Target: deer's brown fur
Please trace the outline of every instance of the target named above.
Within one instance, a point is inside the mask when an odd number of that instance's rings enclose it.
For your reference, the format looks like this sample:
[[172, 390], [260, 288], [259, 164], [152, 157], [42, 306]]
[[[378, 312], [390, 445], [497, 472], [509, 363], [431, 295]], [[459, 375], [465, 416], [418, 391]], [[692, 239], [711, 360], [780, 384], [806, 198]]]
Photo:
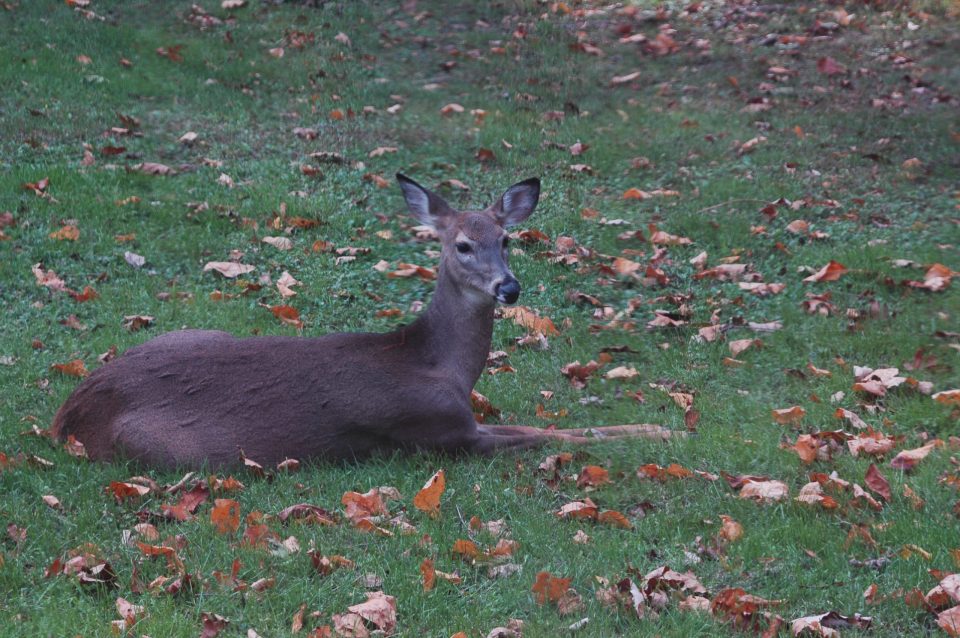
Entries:
[[[441, 197], [398, 174], [410, 210], [420, 221], [436, 227], [442, 246], [437, 286], [430, 305], [414, 323], [390, 333], [339, 333], [316, 337], [235, 337], [221, 331], [189, 330], [167, 333], [131, 349], [93, 373], [79, 385], [57, 413], [51, 430], [59, 437], [76, 436], [93, 459], [133, 458], [154, 466], [223, 466], [237, 463], [240, 451], [265, 465], [291, 458], [355, 459], [380, 451], [405, 450], [488, 453], [503, 449], [532, 447], [552, 438], [586, 442], [585, 430], [545, 431], [523, 426], [483, 427], [474, 422], [469, 394], [482, 371], [490, 347], [496, 301], [513, 303], [520, 287], [507, 264], [506, 227], [524, 221], [533, 211], [539, 196], [539, 181], [534, 179], [513, 185], [496, 204], [483, 211], [461, 212], [452, 209]], [[666, 437], [670, 434], [653, 426], [621, 426], [607, 430], [609, 435]]]

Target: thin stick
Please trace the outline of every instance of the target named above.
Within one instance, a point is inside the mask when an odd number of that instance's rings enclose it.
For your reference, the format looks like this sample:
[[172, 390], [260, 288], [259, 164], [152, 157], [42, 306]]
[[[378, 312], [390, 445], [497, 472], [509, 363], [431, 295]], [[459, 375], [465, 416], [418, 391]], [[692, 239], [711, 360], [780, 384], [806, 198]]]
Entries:
[[745, 199], [734, 199], [723, 202], [703, 208], [695, 212], [695, 214], [701, 214], [730, 204], [741, 203], [770, 203], [770, 201], [758, 199]]

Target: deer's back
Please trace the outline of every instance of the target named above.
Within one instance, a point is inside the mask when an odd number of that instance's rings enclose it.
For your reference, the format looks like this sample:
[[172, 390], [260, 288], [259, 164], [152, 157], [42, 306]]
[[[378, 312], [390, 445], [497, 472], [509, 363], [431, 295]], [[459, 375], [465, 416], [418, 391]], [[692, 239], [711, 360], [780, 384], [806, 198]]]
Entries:
[[[118, 453], [159, 465], [234, 464], [242, 447], [248, 457], [268, 464], [288, 458], [352, 458], [385, 446], [383, 436], [424, 415], [411, 408], [403, 382], [424, 373], [404, 352], [395, 335], [346, 333], [313, 338], [273, 337], [236, 338], [224, 332], [190, 330], [168, 333], [133, 348], [95, 372], [77, 387], [55, 418], [54, 433], [64, 437], [71, 434], [85, 444], [92, 458], [109, 459]], [[416, 405], [442, 406], [450, 402], [440, 379]]]

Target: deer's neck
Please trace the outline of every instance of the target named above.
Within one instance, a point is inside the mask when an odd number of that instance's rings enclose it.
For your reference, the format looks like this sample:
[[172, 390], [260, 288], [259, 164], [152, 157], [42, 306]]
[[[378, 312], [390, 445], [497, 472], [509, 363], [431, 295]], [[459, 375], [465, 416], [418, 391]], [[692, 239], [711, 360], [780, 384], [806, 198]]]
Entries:
[[432, 367], [442, 370], [458, 383], [465, 393], [470, 392], [483, 370], [491, 343], [495, 303], [493, 299], [462, 288], [448, 277], [441, 267], [435, 292], [429, 306], [415, 322], [405, 329], [407, 342], [419, 351], [415, 354]]

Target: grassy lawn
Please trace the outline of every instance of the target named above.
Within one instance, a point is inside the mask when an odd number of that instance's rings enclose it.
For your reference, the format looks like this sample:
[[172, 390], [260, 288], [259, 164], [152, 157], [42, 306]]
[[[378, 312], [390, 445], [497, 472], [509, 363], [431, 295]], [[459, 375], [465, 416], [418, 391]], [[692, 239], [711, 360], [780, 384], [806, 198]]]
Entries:
[[[191, 2], [10, 0], [0, 7], [0, 304], [0, 636], [187, 636], [216, 636], [214, 613], [226, 619], [221, 636], [321, 635], [370, 591], [396, 597], [396, 636], [482, 636], [517, 619], [525, 636], [557, 636], [585, 618], [577, 636], [726, 636], [771, 628], [788, 636], [792, 619], [834, 611], [872, 617], [871, 628], [841, 627], [842, 635], [946, 635], [922, 596], [960, 567], [960, 408], [930, 395], [959, 388], [960, 296], [950, 278], [960, 267], [960, 75], [956, 4], [930, 2], [883, 11], [876, 4], [707, 2], [624, 7], [590, 2], [249, 2], [232, 10], [210, 0]], [[571, 427], [653, 422], [690, 435], [664, 443], [608, 441], [578, 449], [557, 447], [497, 458], [393, 457], [343, 465], [312, 463], [265, 478], [239, 467], [243, 489], [228, 491], [200, 472], [178, 493], [163, 492], [185, 473], [79, 459], [43, 433], [79, 379], [52, 366], [79, 360], [92, 371], [102, 355], [184, 327], [226, 330], [238, 336], [391, 330], [413, 319], [434, 285], [417, 277], [387, 277], [375, 264], [435, 266], [437, 243], [418, 239], [392, 176], [400, 170], [460, 206], [486, 206], [513, 182], [539, 175], [544, 186], [538, 210], [515, 239], [511, 264], [524, 290], [518, 303], [553, 321], [560, 333], [540, 339], [507, 317], [496, 321], [493, 350], [505, 352], [476, 385], [508, 424]], [[343, 516], [342, 495], [392, 485], [402, 497], [388, 506], [414, 528], [409, 534], [380, 520], [393, 536], [361, 531]], [[494, 548], [500, 537], [519, 542], [499, 573], [451, 551], [459, 539]], [[625, 516], [631, 528], [555, 515], [562, 506], [586, 499]], [[447, 478], [438, 518], [414, 508], [413, 496], [440, 467]], [[539, 603], [533, 587], [541, 571], [566, 580], [583, 600]], [[320, 506], [338, 519], [335, 525], [279, 520], [280, 511], [299, 502]], [[188, 521], [163, 515], [196, 482], [213, 487]], [[211, 520], [215, 498], [239, 502], [240, 526], [219, 531]], [[694, 574], [703, 587], [698, 601], [677, 580], [645, 578], [660, 566]], [[114, 497], [109, 485], [140, 475], [156, 482], [143, 496]], [[420, 568], [425, 559], [460, 578], [425, 591]], [[232, 280], [203, 269], [206, 263], [234, 259], [256, 269]], [[119, 628], [118, 597], [144, 608], [135, 625]], [[577, 385], [560, 370], [574, 361], [600, 365]], [[574, 457], [553, 473], [537, 470], [545, 458], [564, 451]], [[605, 468], [609, 483], [584, 487], [585, 466]], [[295, 307], [303, 327], [278, 321], [270, 307]], [[340, 555], [353, 563], [326, 574], [313, 560]], [[285, 271], [303, 283], [286, 299], [275, 285]], [[779, 497], [744, 499], [741, 489], [787, 488]], [[826, 501], [796, 501], [810, 482], [821, 484]], [[861, 367], [892, 371], [854, 388]], [[930, 453], [912, 466], [893, 457], [918, 447]], [[639, 613], [630, 608], [629, 582], [647, 594]], [[837, 279], [816, 274], [833, 260], [845, 268]], [[499, 535], [469, 523], [503, 521]], [[688, 469], [657, 474], [650, 464]], [[288, 238], [289, 251], [262, 240]], [[867, 442], [887, 448], [850, 453]], [[54, 272], [63, 285], [41, 285]]]

